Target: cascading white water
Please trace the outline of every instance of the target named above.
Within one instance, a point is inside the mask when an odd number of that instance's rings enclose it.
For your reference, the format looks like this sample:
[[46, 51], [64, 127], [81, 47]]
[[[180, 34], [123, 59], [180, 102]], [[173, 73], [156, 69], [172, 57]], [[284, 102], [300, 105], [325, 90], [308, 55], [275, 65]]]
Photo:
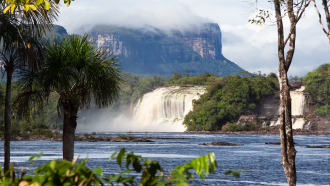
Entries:
[[271, 127], [275, 126], [280, 125], [280, 118], [276, 121], [271, 121], [270, 124]]
[[304, 118], [298, 118], [296, 119], [295, 119], [294, 123], [293, 121], [292, 129], [303, 129], [305, 122]]
[[182, 124], [184, 117], [193, 107], [192, 100], [199, 99], [199, 96], [205, 92], [205, 87], [201, 86], [189, 87], [183, 87], [175, 86], [173, 87], [167, 87], [159, 88], [151, 92], [144, 95], [139, 101], [137, 105], [134, 109], [133, 117], [133, 121], [140, 124], [143, 128], [151, 126], [156, 127], [158, 126], [166, 130], [165, 132], [181, 132], [185, 131], [185, 127]]
[[291, 108], [292, 106], [291, 113], [293, 115], [304, 115], [305, 98], [305, 94], [304, 96], [303, 92], [306, 86], [302, 86], [301, 88], [294, 91], [290, 91], [290, 96], [292, 100], [291, 103]]
[[[291, 103], [291, 114], [294, 116], [303, 116], [304, 114], [305, 100], [305, 96], [303, 92], [305, 90], [305, 86], [300, 87], [302, 88], [292, 91], [290, 91]], [[295, 129], [303, 129], [304, 123], [305, 125], [305, 121], [303, 118], [299, 118], [295, 120], [292, 119], [292, 128]], [[270, 126], [275, 126], [280, 124], [280, 120], [279, 118], [276, 122], [274, 121], [271, 122]], [[279, 110], [280, 112], [280, 107]]]

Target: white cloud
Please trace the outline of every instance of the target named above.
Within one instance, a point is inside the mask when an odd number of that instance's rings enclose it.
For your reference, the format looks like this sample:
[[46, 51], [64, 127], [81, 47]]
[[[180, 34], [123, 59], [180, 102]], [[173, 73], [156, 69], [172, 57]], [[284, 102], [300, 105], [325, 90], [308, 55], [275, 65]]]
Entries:
[[[224, 56], [250, 72], [262, 71], [263, 73], [276, 72], [278, 67], [277, 48], [277, 37], [276, 26], [263, 27], [252, 25], [247, 21], [254, 15], [250, 13], [255, 7], [251, 7], [242, 0], [119, 0], [98, 0], [97, 3], [86, 0], [73, 1], [69, 8], [63, 6], [58, 24], [62, 25], [71, 32], [75, 29], [83, 25], [104, 23], [135, 26], [151, 25], [155, 27], [163, 29], [182, 28], [189, 28], [190, 26], [205, 22], [214, 22], [219, 24], [223, 34], [223, 52]], [[292, 65], [289, 71], [289, 75], [293, 75], [304, 76], [307, 72], [312, 70], [322, 64], [330, 62], [330, 45], [319, 24], [317, 15], [313, 6], [308, 7], [304, 16], [298, 24], [296, 50]], [[273, 12], [272, 6], [267, 1], [263, 1], [258, 5]], [[284, 20], [285, 32], [287, 34], [289, 26], [287, 18]], [[320, 9], [322, 4], [318, 4]]]
[[203, 23], [208, 22], [212, 22], [211, 20], [197, 15], [184, 3], [180, 2], [177, 0], [141, 0], [137, 1], [131, 0], [98, 0], [97, 3], [93, 3], [89, 0], [81, 0], [73, 2], [69, 8], [65, 7], [61, 9], [62, 14], [60, 16], [58, 23], [66, 27], [71, 32], [75, 31], [78, 28], [83, 25], [108, 24], [113, 24], [122, 26], [141, 27], [146, 25], [150, 25], [160, 29], [183, 29]]

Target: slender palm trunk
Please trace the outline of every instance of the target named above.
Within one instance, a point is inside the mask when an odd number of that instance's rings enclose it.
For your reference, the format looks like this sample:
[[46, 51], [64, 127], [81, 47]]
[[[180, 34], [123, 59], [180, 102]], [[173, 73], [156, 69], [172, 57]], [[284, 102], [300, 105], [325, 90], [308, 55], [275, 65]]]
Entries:
[[4, 135], [4, 170], [6, 173], [9, 168], [10, 162], [10, 141], [11, 135], [10, 137], [11, 127], [11, 83], [13, 71], [13, 69], [9, 67], [8, 66], [6, 70], [7, 76], [6, 90], [5, 101], [5, 113], [4, 120], [5, 124]]
[[74, 144], [75, 130], [77, 125], [76, 118], [77, 120], [77, 115], [78, 107], [72, 106], [71, 104], [70, 108], [66, 107], [64, 107], [64, 113], [63, 132], [63, 159], [65, 159], [71, 161], [73, 160], [74, 156]]
[[68, 107], [64, 107], [63, 127], [63, 159], [65, 159], [71, 161], [73, 159], [73, 155], [69, 149], [70, 143], [70, 138], [69, 140], [70, 134], [70, 112]]
[[72, 106], [71, 112], [70, 115], [70, 121], [69, 136], [69, 140], [68, 149], [70, 152], [71, 157], [69, 158], [73, 159], [74, 153], [74, 144], [75, 132], [77, 124], [77, 117], [78, 107]]

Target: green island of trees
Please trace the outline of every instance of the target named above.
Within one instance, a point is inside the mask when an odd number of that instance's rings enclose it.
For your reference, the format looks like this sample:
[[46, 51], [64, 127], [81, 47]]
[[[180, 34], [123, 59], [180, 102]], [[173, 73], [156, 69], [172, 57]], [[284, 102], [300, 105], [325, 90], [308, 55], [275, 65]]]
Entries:
[[187, 130], [221, 130], [223, 125], [227, 123], [233, 123], [241, 115], [251, 113], [257, 106], [261, 102], [262, 98], [272, 95], [275, 91], [279, 89], [278, 82], [276, 74], [272, 73], [266, 76], [261, 74], [246, 77], [237, 75], [233, 76], [227, 76], [207, 87], [207, 92], [198, 99], [193, 102], [193, 111], [190, 111], [185, 118], [183, 123], [187, 126]]
[[330, 115], [330, 105], [329, 107], [330, 101], [330, 64], [328, 63], [329, 64], [324, 64], [320, 66], [312, 72], [308, 72], [306, 76], [302, 79], [305, 81], [306, 86], [306, 90], [316, 103], [315, 113], [320, 115], [322, 116], [329, 117]]

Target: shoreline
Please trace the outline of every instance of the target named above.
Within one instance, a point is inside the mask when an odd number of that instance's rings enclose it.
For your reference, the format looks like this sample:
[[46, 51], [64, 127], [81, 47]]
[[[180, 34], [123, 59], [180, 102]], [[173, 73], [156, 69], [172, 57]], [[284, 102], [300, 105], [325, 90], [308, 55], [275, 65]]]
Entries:
[[[117, 136], [113, 137], [109, 136], [103, 136], [83, 135], [75, 135], [75, 137], [74, 141], [97, 142], [144, 142], [142, 143], [149, 142], [155, 142], [152, 140], [157, 139], [170, 139], [168, 140], [175, 139], [183, 139], [181, 140], [188, 139], [195, 139], [193, 138], [174, 138], [154, 137], [137, 137], [130, 135], [132, 136]], [[10, 141], [62, 141], [62, 135], [60, 135], [53, 137], [48, 137], [44, 135], [40, 135], [38, 136], [12, 136]], [[2, 138], [1, 136], [0, 141], [4, 141], [3, 136]]]
[[[141, 137], [143, 136], [138, 137], [133, 135], [107, 136], [108, 135], [103, 136], [99, 136], [88, 134], [82, 135], [75, 135], [74, 141], [97, 142], [155, 142], [152, 140], [159, 139], [170, 139], [168, 140], [175, 139], [194, 139], [192, 138], [179, 138], [175, 137], [171, 138], [157, 137]], [[233, 134], [256, 135], [280, 135], [278, 127], [272, 127], [266, 130], [250, 131], [236, 131], [238, 132], [223, 131], [217, 130], [219, 131], [185, 131], [182, 133], [191, 134]], [[50, 137], [45, 135], [28, 135], [26, 136], [12, 136], [10, 141], [38, 141], [42, 140], [47, 141], [62, 141], [62, 135], [54, 135]], [[330, 132], [326, 131], [315, 131], [309, 130], [293, 129], [293, 135], [330, 135]], [[0, 141], [5, 140], [1, 136]]]
[[[184, 133], [190, 133], [199, 134], [197, 133], [204, 134], [241, 134], [254, 135], [258, 134], [259, 135], [269, 135], [280, 134], [280, 132], [278, 128], [277, 127], [273, 127], [273, 128], [267, 130], [249, 131], [241, 131], [233, 132], [227, 131], [225, 132], [220, 130], [216, 131], [184, 131]], [[293, 135], [330, 135], [330, 132], [328, 131], [317, 131], [307, 130], [297, 129], [293, 129]]]

